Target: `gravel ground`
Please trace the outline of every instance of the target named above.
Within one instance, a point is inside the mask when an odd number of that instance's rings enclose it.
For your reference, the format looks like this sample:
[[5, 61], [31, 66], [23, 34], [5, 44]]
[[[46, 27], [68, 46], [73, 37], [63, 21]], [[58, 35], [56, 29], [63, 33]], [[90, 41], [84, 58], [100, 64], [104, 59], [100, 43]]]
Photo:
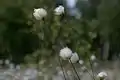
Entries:
[[[113, 62], [115, 63], [109, 62], [111, 63], [107, 62], [106, 63], [99, 65], [95, 70], [96, 75], [95, 73], [96, 76], [98, 72], [99, 74], [100, 71], [104, 71], [107, 72], [109, 77], [108, 80], [120, 80], [120, 75], [119, 62]], [[24, 71], [20, 71], [21, 75], [19, 78], [20, 79], [13, 79], [13, 77], [7, 76], [3, 73], [6, 71], [9, 71], [7, 70], [0, 69], [0, 80], [29, 80], [27, 79], [23, 79], [24, 75]], [[91, 76], [86, 72], [84, 73], [83, 73], [82, 77], [81, 75], [81, 80], [92, 80]], [[56, 75], [52, 75], [54, 76], [50, 79], [46, 79], [48, 78], [44, 79], [45, 80], [64, 80], [62, 76], [57, 74]], [[9, 74], [17, 75], [18, 73], [18, 77], [19, 76], [18, 72], [15, 72], [14, 70], [9, 72], [12, 72]], [[37, 78], [33, 78], [35, 79], [28, 79], [31, 80], [37, 80]], [[40, 79], [44, 80], [42, 78], [42, 77], [38, 80], [42, 80]], [[72, 80], [74, 79], [70, 79], [68, 80]], [[34, 75], [33, 73], [32, 76]]]

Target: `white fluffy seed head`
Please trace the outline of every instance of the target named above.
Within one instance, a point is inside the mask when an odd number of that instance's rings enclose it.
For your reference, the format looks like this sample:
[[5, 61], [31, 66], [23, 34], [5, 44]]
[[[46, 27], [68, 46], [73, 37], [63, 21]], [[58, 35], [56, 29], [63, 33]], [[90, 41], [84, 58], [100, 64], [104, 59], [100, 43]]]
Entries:
[[91, 55], [90, 60], [92, 61], [96, 60], [96, 56], [95, 55]]
[[47, 16], [47, 11], [46, 10], [42, 8], [37, 8], [39, 9], [34, 9], [34, 11], [33, 16], [37, 19], [35, 20], [40, 20]]
[[103, 78], [104, 79], [108, 76], [106, 72], [102, 72], [98, 73], [97, 77], [99, 78]]
[[71, 58], [70, 59], [72, 63], [77, 63], [75, 62], [79, 61], [79, 57], [77, 53], [73, 53]]
[[66, 47], [60, 50], [60, 57], [65, 60], [71, 58], [72, 54], [71, 48], [70, 50], [68, 47]]
[[84, 61], [83, 60], [79, 60], [79, 64], [82, 65], [84, 64]]
[[56, 9], [55, 7], [54, 13], [55, 11], [55, 15], [59, 15], [64, 14], [64, 7], [60, 5], [60, 7], [59, 5]]

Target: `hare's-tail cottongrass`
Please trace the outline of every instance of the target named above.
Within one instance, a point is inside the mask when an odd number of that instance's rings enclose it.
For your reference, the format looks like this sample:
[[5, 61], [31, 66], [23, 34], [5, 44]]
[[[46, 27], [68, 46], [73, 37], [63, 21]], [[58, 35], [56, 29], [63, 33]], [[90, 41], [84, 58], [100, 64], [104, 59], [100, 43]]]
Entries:
[[39, 9], [34, 9], [34, 11], [33, 16], [37, 19], [35, 20], [40, 20], [47, 16], [47, 11], [46, 10], [42, 8], [37, 8]]
[[79, 57], [77, 53], [75, 53], [77, 52], [73, 53], [70, 59], [72, 63], [77, 63], [75, 62], [79, 61]]
[[66, 47], [60, 50], [60, 57], [64, 60], [71, 58], [72, 54], [71, 48], [70, 50], [68, 47]]

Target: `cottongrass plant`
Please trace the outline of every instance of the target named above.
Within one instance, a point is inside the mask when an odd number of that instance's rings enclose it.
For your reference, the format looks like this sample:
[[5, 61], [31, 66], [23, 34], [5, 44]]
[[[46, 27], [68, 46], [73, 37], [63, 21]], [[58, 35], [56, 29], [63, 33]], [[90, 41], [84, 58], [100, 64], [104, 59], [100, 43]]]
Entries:
[[[93, 80], [95, 80], [94, 72], [93, 67], [93, 65], [96, 59], [96, 56], [95, 55], [91, 55], [89, 58], [90, 68], [92, 70], [92, 74], [90, 73], [85, 65], [85, 62], [79, 58], [78, 53], [75, 52], [74, 54], [71, 49], [67, 47], [63, 47], [60, 51], [58, 56], [57, 54], [58, 58], [57, 56], [59, 64], [62, 70], [63, 75], [65, 80], [67, 80], [66, 75], [66, 74], [69, 75], [69, 73], [64, 70], [63, 62], [61, 61], [66, 60], [71, 64], [71, 65], [73, 69], [74, 73], [75, 71], [75, 75], [76, 75], [78, 80], [82, 80], [81, 79], [79, 75], [79, 73], [76, 69], [75, 65], [73, 64], [78, 63], [79, 63], [81, 67], [81, 70], [84, 71], [86, 70], [89, 74], [91, 77], [92, 75]], [[33, 16], [34, 16], [36, 20], [44, 20], [42, 19], [46, 17], [48, 13], [47, 12], [44, 8], [37, 8], [39, 9], [34, 9]], [[56, 7], [54, 10], [54, 15], [60, 17], [65, 13], [64, 7], [60, 5], [61, 6]], [[59, 22], [60, 24], [60, 20], [56, 21], [56, 23]], [[102, 78], [100, 78], [100, 80], [105, 80]], [[102, 74], [99, 74], [99, 78], [101, 75]]]
[[[69, 48], [67, 47], [68, 50], [70, 50], [70, 51], [65, 50], [65, 52], [64, 51], [62, 53], [60, 49], [60, 57], [61, 57], [61, 59], [65, 60], [68, 59], [69, 63], [70, 63], [78, 79], [78, 80], [81, 80], [81, 78], [79, 76], [78, 72], [77, 72], [76, 67], [74, 66], [75, 63], [79, 62], [80, 65], [81, 66], [81, 69], [82, 71], [87, 71], [88, 73], [92, 77], [93, 80], [96, 80], [95, 75], [94, 75], [94, 69], [93, 69], [94, 67], [93, 67], [94, 65], [92, 64], [97, 63], [95, 62], [96, 61], [96, 56], [95, 55], [91, 55], [90, 57], [87, 58], [89, 59], [90, 69], [91, 69], [92, 73], [90, 73], [86, 66], [85, 66], [84, 61], [79, 59], [79, 57], [78, 54], [76, 52], [75, 53], [72, 53], [72, 56], [71, 55], [72, 50], [69, 49]], [[66, 48], [62, 49], [63, 50]], [[69, 57], [68, 57], [69, 56]], [[71, 57], [70, 56], [71, 56]]]
[[81, 80], [75, 67], [73, 63], [77, 63], [75, 62], [79, 61], [79, 57], [77, 53], [72, 53], [72, 50], [70, 48], [66, 47], [60, 50], [60, 57], [64, 60], [66, 60], [67, 59], [70, 63], [74, 71], [75, 72], [78, 79], [79, 80]]
[[65, 75], [66, 73], [62, 64], [60, 57], [58, 57], [59, 59], [59, 63], [62, 70], [63, 76], [65, 80], [67, 80], [66, 76]]
[[[37, 8], [39, 9], [34, 9], [33, 16], [34, 16], [36, 20], [43, 20], [47, 15], [47, 11], [46, 10], [42, 8]], [[66, 47], [66, 48], [61, 50], [60, 56], [64, 59], [68, 58], [72, 56], [72, 51], [70, 51], [70, 49]], [[60, 17], [63, 13], [64, 15], [64, 7], [60, 5], [59, 7], [58, 5], [58, 7], [54, 9], [54, 13], [56, 17], [57, 16]], [[58, 60], [61, 68], [64, 75], [64, 79], [67, 80], [65, 76], [65, 74], [63, 66], [61, 62], [61, 60], [58, 55]], [[69, 53], [70, 53], [69, 55], [65, 55]]]

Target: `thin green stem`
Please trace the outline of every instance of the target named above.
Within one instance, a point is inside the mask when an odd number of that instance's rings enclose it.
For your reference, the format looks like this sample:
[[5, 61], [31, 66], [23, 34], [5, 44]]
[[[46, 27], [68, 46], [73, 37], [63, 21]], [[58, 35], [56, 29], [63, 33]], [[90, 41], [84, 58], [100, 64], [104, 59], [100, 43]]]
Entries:
[[93, 80], [95, 80], [94, 72], [92, 63], [90, 59], [89, 58], [90, 67], [92, 71], [92, 74]]
[[64, 70], [60, 57], [58, 56], [60, 66], [62, 70], [63, 74], [65, 80], [67, 80], [67, 78], [66, 78]]
[[78, 79], [79, 80], [81, 80], [79, 76], [75, 67], [71, 61], [70, 59], [68, 60], [70, 61], [72, 68], [73, 66], [73, 69], [75, 72]]
[[88, 75], [89, 74], [93, 79], [93, 76], [88, 70], [87, 68]]

